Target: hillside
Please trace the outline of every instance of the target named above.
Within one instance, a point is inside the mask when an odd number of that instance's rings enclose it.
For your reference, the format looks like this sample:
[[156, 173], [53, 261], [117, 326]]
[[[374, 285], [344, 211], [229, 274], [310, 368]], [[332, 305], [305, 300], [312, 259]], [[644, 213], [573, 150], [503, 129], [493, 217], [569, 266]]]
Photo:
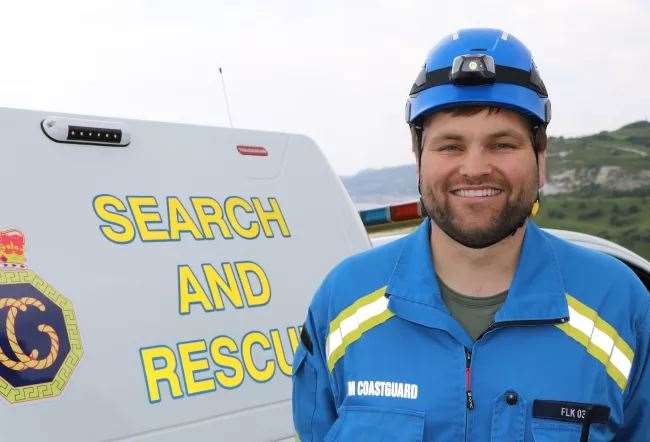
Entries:
[[594, 135], [576, 138], [550, 138], [549, 162], [550, 182], [557, 192], [567, 193], [589, 187], [597, 186], [606, 191], [629, 191], [650, 186], [650, 122], [640, 121], [625, 126], [615, 131], [610, 132], [604, 131]]
[[[549, 182], [545, 189], [545, 195], [583, 192], [607, 195], [630, 194], [650, 194], [650, 121], [637, 121], [610, 132], [605, 131], [592, 135], [571, 138], [559, 137], [550, 137], [548, 158], [549, 166]], [[415, 164], [402, 166], [365, 170], [353, 176], [342, 177], [343, 182], [355, 203], [361, 208], [417, 199], [417, 185], [415, 177]]]

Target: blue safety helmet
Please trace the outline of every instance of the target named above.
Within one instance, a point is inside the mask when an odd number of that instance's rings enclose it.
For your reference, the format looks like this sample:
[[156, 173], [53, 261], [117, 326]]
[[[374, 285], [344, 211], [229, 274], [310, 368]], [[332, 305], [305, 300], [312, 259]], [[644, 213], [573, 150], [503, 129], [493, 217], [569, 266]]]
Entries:
[[445, 38], [434, 47], [427, 57], [426, 61], [411, 90], [406, 106], [406, 121], [411, 126], [419, 126], [422, 117], [438, 110], [446, 108], [470, 105], [484, 105], [502, 107], [518, 111], [530, 119], [537, 125], [547, 125], [551, 117], [551, 106], [546, 89], [540, 77], [530, 52], [522, 42], [505, 32], [495, 29], [463, 29]]

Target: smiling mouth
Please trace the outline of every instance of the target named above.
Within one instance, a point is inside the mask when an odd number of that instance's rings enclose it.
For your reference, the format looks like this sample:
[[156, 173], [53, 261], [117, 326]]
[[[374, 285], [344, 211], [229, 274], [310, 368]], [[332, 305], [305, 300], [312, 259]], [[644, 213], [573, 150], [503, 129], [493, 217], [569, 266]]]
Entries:
[[478, 189], [457, 189], [450, 191], [453, 195], [466, 198], [483, 198], [495, 196], [500, 194], [503, 192], [501, 189], [493, 188], [480, 188]]

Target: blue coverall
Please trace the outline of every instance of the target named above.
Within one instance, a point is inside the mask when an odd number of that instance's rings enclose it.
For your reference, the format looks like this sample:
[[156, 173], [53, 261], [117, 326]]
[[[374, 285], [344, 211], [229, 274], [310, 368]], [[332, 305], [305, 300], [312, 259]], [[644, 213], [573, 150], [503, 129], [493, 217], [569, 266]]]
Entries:
[[580, 247], [545, 232], [528, 220], [517, 268], [505, 302], [496, 314], [494, 323], [475, 342], [449, 313], [440, 296], [430, 249], [430, 219], [426, 219], [416, 231], [394, 242], [348, 258], [331, 271], [312, 300], [294, 360], [293, 391], [293, 412], [296, 431], [302, 441], [556, 441], [650, 441], [650, 295], [635, 274], [617, 259]]

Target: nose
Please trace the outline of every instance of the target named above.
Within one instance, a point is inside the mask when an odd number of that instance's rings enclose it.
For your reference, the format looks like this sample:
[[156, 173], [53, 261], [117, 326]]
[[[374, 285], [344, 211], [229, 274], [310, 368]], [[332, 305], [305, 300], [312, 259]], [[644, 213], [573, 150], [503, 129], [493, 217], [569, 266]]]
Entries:
[[459, 173], [468, 178], [475, 178], [490, 174], [492, 168], [489, 156], [482, 147], [475, 146], [474, 147], [467, 149], [463, 156], [461, 166], [459, 170]]

